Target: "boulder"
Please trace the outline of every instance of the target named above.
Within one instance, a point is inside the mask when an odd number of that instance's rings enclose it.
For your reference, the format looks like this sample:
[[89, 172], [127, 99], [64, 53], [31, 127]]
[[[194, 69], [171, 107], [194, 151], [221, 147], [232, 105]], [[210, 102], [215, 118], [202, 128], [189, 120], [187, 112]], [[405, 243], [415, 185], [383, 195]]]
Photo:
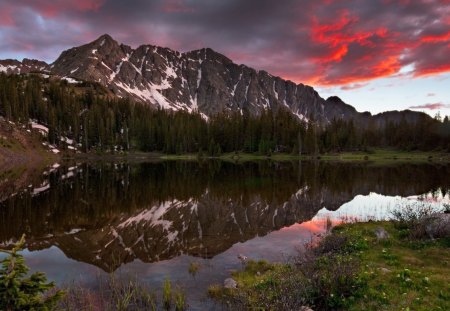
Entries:
[[389, 238], [389, 234], [383, 227], [379, 227], [375, 229], [375, 234], [377, 238], [377, 240], [383, 240]]
[[230, 278], [228, 278], [224, 280], [224, 288], [236, 289], [237, 287], [237, 283], [234, 279]]

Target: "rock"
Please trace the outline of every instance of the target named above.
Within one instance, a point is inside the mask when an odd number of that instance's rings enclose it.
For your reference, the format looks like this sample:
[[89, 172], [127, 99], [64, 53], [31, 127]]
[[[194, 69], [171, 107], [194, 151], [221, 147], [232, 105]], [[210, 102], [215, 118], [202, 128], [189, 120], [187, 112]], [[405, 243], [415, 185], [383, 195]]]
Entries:
[[384, 273], [390, 273], [391, 271], [392, 270], [383, 267], [382, 266], [379, 270]]
[[239, 253], [238, 258], [241, 262], [246, 262], [248, 258], [248, 257], [242, 254], [240, 254]]
[[224, 288], [236, 289], [237, 287], [237, 283], [234, 279], [230, 278], [228, 278], [224, 280]]
[[425, 230], [430, 239], [448, 237], [450, 237], [450, 214], [446, 213], [437, 213], [431, 215], [427, 217], [422, 220], [422, 224], [425, 226]]
[[375, 229], [375, 235], [376, 233], [377, 240], [383, 240], [389, 238], [389, 234], [383, 227], [379, 227]]
[[305, 306], [301, 306], [299, 310], [300, 311], [313, 311], [313, 309], [309, 308], [311, 307]]

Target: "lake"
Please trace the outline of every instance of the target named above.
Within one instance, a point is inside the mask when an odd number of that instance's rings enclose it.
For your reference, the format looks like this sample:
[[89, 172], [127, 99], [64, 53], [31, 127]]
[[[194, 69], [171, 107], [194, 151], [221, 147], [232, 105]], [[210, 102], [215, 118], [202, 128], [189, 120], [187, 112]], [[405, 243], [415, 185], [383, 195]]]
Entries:
[[[327, 216], [335, 223], [352, 220], [380, 220], [389, 218], [391, 211], [419, 200], [429, 202], [437, 206], [450, 200], [446, 190], [450, 188], [450, 165], [401, 163], [386, 165], [364, 162], [354, 163], [332, 162], [272, 162], [268, 161], [237, 163], [214, 161], [196, 162], [168, 161], [137, 163], [100, 162], [55, 164], [44, 172], [26, 188], [11, 190], [7, 198], [0, 202], [0, 248], [11, 248], [24, 232], [27, 236], [25, 255], [26, 261], [33, 271], [42, 271], [59, 284], [75, 282], [95, 289], [99, 277], [114, 272], [123, 276], [135, 277], [158, 290], [166, 277], [184, 289], [191, 309], [201, 310], [217, 308], [205, 298], [208, 285], [216, 283], [222, 284], [232, 271], [243, 267], [237, 256], [242, 254], [250, 258], [285, 261], [302, 249], [302, 245], [324, 231]], [[190, 263], [197, 263], [201, 267], [195, 275], [189, 273]]]

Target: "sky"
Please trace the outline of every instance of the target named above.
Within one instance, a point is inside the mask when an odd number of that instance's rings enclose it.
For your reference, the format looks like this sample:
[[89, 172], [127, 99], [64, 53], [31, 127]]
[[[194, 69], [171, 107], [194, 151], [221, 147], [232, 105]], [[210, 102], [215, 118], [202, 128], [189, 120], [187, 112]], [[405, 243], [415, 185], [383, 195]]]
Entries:
[[450, 0], [243, 0], [0, 0], [0, 58], [33, 58], [53, 62], [63, 50], [90, 42], [106, 32], [118, 41], [136, 47], [143, 44], [164, 46], [184, 52], [205, 47], [209, 47], [225, 55], [234, 61], [296, 82], [310, 85], [316, 88], [322, 97], [336, 95], [359, 110], [375, 113], [388, 110], [412, 109], [432, 114], [450, 115]]

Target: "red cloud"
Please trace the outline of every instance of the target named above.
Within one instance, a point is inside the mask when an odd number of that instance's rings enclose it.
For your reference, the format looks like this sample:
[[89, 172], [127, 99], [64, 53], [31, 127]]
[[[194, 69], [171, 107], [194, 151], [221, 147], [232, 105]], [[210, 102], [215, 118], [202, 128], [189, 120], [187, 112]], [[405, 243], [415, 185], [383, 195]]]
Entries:
[[14, 19], [12, 18], [12, 14], [14, 7], [10, 4], [4, 3], [0, 3], [0, 26], [10, 27], [15, 25]]
[[448, 42], [450, 41], [450, 31], [446, 32], [448, 33], [437, 35], [429, 35], [422, 37], [421, 41], [424, 42], [439, 42], [443, 41]]
[[358, 26], [361, 20], [356, 15], [352, 14], [347, 10], [343, 10], [338, 16], [337, 20], [332, 22], [320, 23], [317, 17], [313, 17], [311, 31], [311, 38], [313, 42], [319, 44], [327, 52], [311, 58], [317, 65], [321, 75], [315, 75], [314, 79], [314, 83], [322, 85], [338, 85], [361, 82], [377, 78], [391, 75], [396, 73], [401, 69], [400, 56], [405, 47], [401, 43], [395, 42], [396, 34], [390, 32], [384, 27], [376, 27], [372, 29], [367, 29], [361, 30]]
[[450, 108], [450, 104], [444, 104], [440, 102], [436, 103], [431, 103], [420, 105], [415, 106], [411, 106], [408, 108], [413, 109], [423, 109], [434, 110], [441, 109]]
[[15, 2], [16, 8], [24, 7], [28, 7], [32, 9], [36, 12], [45, 17], [54, 17], [59, 14], [63, 12], [69, 12], [74, 10], [82, 12], [87, 11], [95, 11], [99, 9], [103, 4], [105, 0], [79, 0], [75, 1], [57, 0], [52, 1], [48, 0], [19, 0]]
[[[450, 72], [450, 20], [449, 16], [450, 8], [441, 2], [431, 0], [426, 4], [407, 1], [399, 3], [392, 2], [389, 9], [384, 12], [381, 6], [378, 12], [365, 11], [366, 17], [358, 9], [358, 5], [349, 5], [347, 9], [332, 10], [329, 6], [320, 17], [313, 15], [310, 28], [310, 44], [315, 46], [315, 54], [308, 59], [316, 64], [314, 72], [310, 72], [308, 76], [293, 77], [292, 73], [286, 74], [296, 81], [307, 81], [314, 84], [329, 86], [353, 84], [357, 85], [369, 80], [397, 75], [404, 66], [411, 65], [414, 69], [407, 77], [420, 77]], [[342, 89], [353, 89], [351, 85]]]
[[[258, 0], [258, 8], [250, 1], [167, 0], [149, 1], [133, 1], [133, 5], [121, 0], [16, 0], [12, 1], [0, 1], [0, 51], [11, 55], [23, 53], [30, 44], [35, 48], [28, 57], [46, 56], [50, 62], [63, 48], [82, 44], [102, 33], [109, 33], [118, 40], [131, 44], [148, 43], [158, 45], [164, 45], [184, 51], [205, 47], [210, 47], [229, 56], [237, 63], [242, 63], [299, 82], [327, 86], [339, 85], [346, 89], [352, 89], [372, 79], [395, 76], [406, 78], [435, 75], [450, 71], [450, 0], [406, 1], [382, 0], [363, 1], [353, 0], [344, 1], [322, 0], [284, 0], [285, 5], [281, 6], [274, 0]], [[412, 70], [406, 73], [400, 70], [406, 66]], [[33, 15], [44, 16], [42, 20]]]
[[[450, 62], [449, 64], [445, 64], [429, 68], [424, 68], [420, 70], [416, 70], [414, 74], [414, 77], [423, 77], [435, 75], [443, 73], [448, 72], [450, 71]], [[450, 50], [449, 48], [449, 52], [450, 54]]]
[[3, 8], [0, 12], [0, 26], [7, 26], [5, 27], [14, 26], [15, 24], [15, 23], [11, 16], [11, 13], [6, 10], [3, 10]]

